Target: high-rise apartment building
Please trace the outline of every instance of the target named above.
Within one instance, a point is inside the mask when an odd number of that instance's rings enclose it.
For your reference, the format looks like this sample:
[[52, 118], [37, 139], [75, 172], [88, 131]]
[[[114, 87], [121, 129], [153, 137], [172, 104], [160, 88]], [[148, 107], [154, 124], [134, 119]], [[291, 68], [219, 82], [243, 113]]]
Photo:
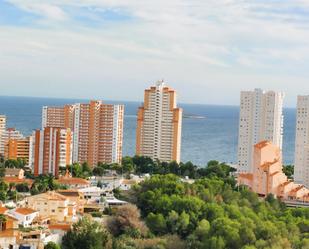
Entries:
[[13, 139], [9, 139], [5, 147], [5, 151], [4, 155], [5, 159], [14, 159], [12, 160], [20, 159], [24, 159], [28, 166], [32, 164], [31, 150], [32, 142], [32, 137], [27, 137], [25, 138]]
[[47, 127], [42, 130], [36, 130], [34, 136], [35, 141], [34, 154], [34, 175], [36, 176], [42, 174], [52, 174], [57, 177], [59, 176], [59, 167], [64, 167], [72, 163], [72, 155], [71, 151], [72, 147], [72, 134], [70, 128], [59, 128]]
[[98, 162], [107, 163], [120, 163], [122, 158], [123, 134], [124, 105], [119, 105], [105, 104], [100, 101], [90, 101], [90, 103], [80, 103], [72, 105], [66, 105], [62, 107], [43, 107], [42, 120], [42, 127], [59, 127], [70, 128], [73, 132], [73, 162], [87, 162], [92, 166], [96, 166]]
[[163, 81], [158, 81], [155, 86], [145, 90], [144, 97], [144, 105], [138, 108], [136, 143], [136, 154], [150, 157], [153, 159], [158, 159], [162, 161], [180, 161], [181, 138], [182, 120], [182, 108], [177, 108], [176, 99], [176, 91], [166, 86]]
[[11, 139], [20, 139], [24, 138], [24, 136], [20, 131], [15, 129], [16, 128], [7, 128], [2, 134], [2, 139], [4, 146], [5, 146], [7, 142]]
[[6, 128], [6, 116], [4, 115], [0, 115], [0, 155], [2, 155], [3, 157], [4, 153], [4, 145], [2, 137], [4, 132], [5, 132]]
[[295, 147], [294, 178], [295, 182], [302, 184], [309, 188], [309, 96], [298, 96], [297, 103], [296, 131]]
[[283, 129], [283, 105], [284, 93], [271, 91], [266, 92], [256, 88], [254, 91], [245, 91], [241, 92], [240, 114], [239, 123], [238, 153], [238, 171], [252, 173], [253, 167], [253, 157], [254, 145], [262, 141], [266, 140], [282, 149]]

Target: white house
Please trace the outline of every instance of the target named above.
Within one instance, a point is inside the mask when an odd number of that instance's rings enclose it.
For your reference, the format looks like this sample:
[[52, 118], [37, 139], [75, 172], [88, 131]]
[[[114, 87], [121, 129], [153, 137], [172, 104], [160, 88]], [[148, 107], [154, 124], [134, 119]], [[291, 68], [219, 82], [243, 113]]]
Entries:
[[85, 199], [88, 200], [95, 202], [99, 202], [101, 197], [105, 191], [102, 189], [98, 187], [87, 187], [89, 188], [84, 188], [77, 190], [82, 193], [83, 193]]
[[29, 227], [32, 223], [35, 218], [39, 216], [39, 212], [35, 210], [28, 208], [17, 208], [13, 210], [11, 210], [8, 212], [18, 220], [18, 224], [23, 226], [24, 227]]

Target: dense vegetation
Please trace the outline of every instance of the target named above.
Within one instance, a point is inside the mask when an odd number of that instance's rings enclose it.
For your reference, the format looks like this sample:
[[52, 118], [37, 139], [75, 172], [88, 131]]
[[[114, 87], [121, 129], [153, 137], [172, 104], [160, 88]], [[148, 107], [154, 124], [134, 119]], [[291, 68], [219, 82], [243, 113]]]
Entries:
[[137, 198], [137, 204], [146, 220], [147, 225], [154, 234], [159, 235], [168, 233], [177, 234], [187, 241], [187, 248], [266, 248], [309, 248], [309, 209], [286, 209], [285, 206], [271, 196], [267, 197], [266, 201], [261, 201], [256, 195], [242, 186], [238, 191], [232, 185], [217, 177], [206, 178], [198, 180], [192, 185], [183, 182], [177, 177], [173, 175], [156, 175], [135, 188], [134, 194]]
[[[111, 244], [106, 243], [103, 247], [92, 247], [97, 248], [130, 249], [136, 248], [145, 249], [222, 249], [226, 248], [231, 249], [274, 249], [287, 248], [304, 249], [309, 248], [309, 209], [300, 208], [294, 209], [289, 209], [282, 203], [270, 195], [264, 200], [243, 186], [237, 187], [231, 173], [233, 169], [226, 165], [212, 160], [205, 169], [199, 170], [199, 178], [191, 184], [174, 174], [165, 173], [172, 170], [168, 168], [160, 174], [156, 174], [142, 183], [134, 187], [127, 196], [130, 201], [136, 204], [139, 209], [132, 205], [125, 206], [117, 210], [107, 221], [106, 226]], [[181, 165], [171, 169], [181, 175]], [[198, 169], [189, 172], [196, 174]]]
[[63, 237], [63, 241], [62, 246], [65, 249], [98, 249], [105, 248], [108, 240], [108, 234], [104, 228], [100, 223], [93, 221], [87, 216], [85, 217], [74, 224], [72, 229]]
[[[68, 167], [74, 176], [87, 178], [92, 175], [102, 175], [108, 170], [114, 170], [120, 173], [127, 174], [131, 173], [140, 174], [150, 173], [152, 176], [142, 183], [133, 187], [129, 193], [117, 193], [135, 205], [127, 205], [115, 211], [110, 210], [111, 217], [106, 220], [104, 225], [93, 220], [89, 217], [85, 217], [73, 226], [72, 230], [63, 239], [63, 248], [120, 249], [218, 249], [222, 248], [235, 249], [278, 249], [283, 248], [304, 249], [309, 248], [309, 209], [300, 208], [290, 209], [270, 195], [264, 200], [243, 186], [236, 186], [236, 182], [232, 175], [234, 170], [226, 164], [211, 160], [205, 168], [200, 168], [190, 162], [184, 163], [165, 163], [151, 160], [150, 158], [137, 156], [123, 158], [122, 165], [114, 164], [100, 164], [92, 170], [85, 164], [74, 164]], [[52, 176], [41, 176], [34, 179], [34, 183], [30, 191], [34, 194], [60, 188]], [[14, 199], [14, 188], [19, 192], [28, 192], [27, 185], [9, 186], [0, 180], [0, 200]], [[284, 171], [289, 177], [293, 177], [293, 166], [285, 166]], [[195, 179], [193, 183], [185, 180], [185, 176]], [[51, 249], [56, 245], [50, 245]]]

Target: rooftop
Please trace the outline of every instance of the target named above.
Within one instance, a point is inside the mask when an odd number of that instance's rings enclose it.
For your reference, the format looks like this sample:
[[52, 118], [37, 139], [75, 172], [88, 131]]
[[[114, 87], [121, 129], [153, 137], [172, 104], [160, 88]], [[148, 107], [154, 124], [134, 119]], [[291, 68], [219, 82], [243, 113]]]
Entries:
[[12, 183], [17, 183], [15, 184], [24, 183], [28, 183], [26, 184], [31, 185], [33, 184], [33, 180], [29, 179], [20, 179], [17, 177], [6, 176], [4, 177], [3, 178], [4, 182], [9, 183], [7, 184]]
[[66, 185], [89, 185], [89, 181], [86, 180], [82, 178], [66, 177], [61, 177], [57, 180], [58, 182], [58, 183]]
[[266, 147], [266, 146], [271, 144], [272, 143], [266, 140], [265, 140], [263, 141], [262, 141], [256, 144], [255, 147], [260, 149], [264, 147]]
[[39, 211], [34, 210], [30, 208], [17, 208], [16, 210], [15, 208], [15, 212], [23, 215], [28, 215]]
[[0, 207], [0, 214], [3, 214], [7, 211], [9, 210], [5, 207]]

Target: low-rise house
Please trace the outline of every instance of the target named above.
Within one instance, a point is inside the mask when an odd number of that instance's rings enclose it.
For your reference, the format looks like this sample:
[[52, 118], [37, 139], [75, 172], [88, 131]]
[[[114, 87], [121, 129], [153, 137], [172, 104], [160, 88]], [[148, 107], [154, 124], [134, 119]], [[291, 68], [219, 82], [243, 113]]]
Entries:
[[76, 213], [77, 209], [77, 205], [75, 202], [71, 202], [69, 198], [53, 191], [50, 191], [45, 193], [40, 194], [29, 197], [26, 198], [26, 205], [30, 208], [32, 208], [39, 211], [40, 216], [45, 217], [49, 216], [52, 222], [71, 222], [77, 219]]
[[104, 190], [98, 187], [94, 187], [94, 186], [92, 187], [84, 188], [77, 190], [80, 192], [84, 195], [85, 200], [95, 202], [99, 202], [102, 196], [103, 196]]
[[10, 183], [14, 183], [15, 185], [25, 183], [29, 186], [29, 188], [32, 186], [33, 182], [33, 180], [24, 178], [22, 179], [17, 178], [19, 177], [3, 177], [3, 181], [9, 185]]
[[71, 229], [72, 225], [71, 223], [53, 223], [48, 226], [49, 230], [54, 234], [60, 234], [58, 235], [63, 236]]
[[16, 185], [19, 184], [24, 183], [28, 184], [29, 187], [31, 187], [33, 183], [33, 180], [29, 179], [26, 179], [24, 176], [24, 171], [23, 169], [13, 168], [6, 168], [5, 171], [5, 175], [3, 178], [4, 182], [8, 184], [13, 183]]
[[131, 174], [129, 179], [123, 178], [120, 179], [120, 183], [119, 188], [124, 191], [130, 190], [132, 187], [133, 186], [142, 182], [146, 180], [144, 179], [150, 178], [150, 175], [148, 174], [146, 174], [142, 176]]
[[88, 180], [81, 178], [72, 177], [68, 170], [67, 169], [65, 176], [62, 176], [56, 181], [60, 184], [66, 186], [71, 189], [76, 189], [88, 187], [90, 186], [90, 182]]
[[141, 182], [136, 179], [121, 179], [121, 180], [120, 184], [119, 189], [123, 191], [127, 191], [131, 189], [133, 185], [135, 185], [139, 183], [139, 182]]
[[26, 208], [20, 207], [22, 208], [17, 208], [9, 211], [9, 212], [12, 216], [18, 220], [18, 224], [24, 227], [30, 227], [32, 224], [34, 219], [39, 216], [39, 212], [30, 208]]
[[90, 178], [90, 182], [91, 186], [98, 186], [100, 182], [100, 184], [105, 191], [111, 191], [119, 187], [121, 183], [121, 180], [122, 178], [118, 176], [94, 176]]
[[10, 215], [4, 215], [4, 221], [0, 221], [0, 248], [3, 249], [17, 249], [20, 247], [17, 245], [18, 233], [19, 235], [18, 228], [18, 220], [13, 217]]
[[64, 196], [65, 196], [69, 199], [71, 203], [76, 203], [77, 205], [77, 212], [81, 214], [85, 213], [84, 212], [84, 206], [86, 202], [84, 195], [81, 191], [73, 189], [68, 189], [70, 190], [59, 190], [56, 192]]
[[5, 171], [5, 177], [16, 177], [20, 179], [24, 179], [24, 170], [19, 168], [6, 168]]
[[126, 201], [123, 201], [118, 199], [113, 196], [109, 196], [105, 197], [105, 203], [106, 203], [108, 207], [115, 207], [122, 206], [128, 204]]
[[48, 229], [34, 229], [36, 230], [22, 231], [19, 233], [17, 243], [20, 247], [17, 248], [43, 249], [45, 245], [49, 242], [53, 242], [58, 244], [61, 242], [61, 238], [58, 234], [54, 234]]

